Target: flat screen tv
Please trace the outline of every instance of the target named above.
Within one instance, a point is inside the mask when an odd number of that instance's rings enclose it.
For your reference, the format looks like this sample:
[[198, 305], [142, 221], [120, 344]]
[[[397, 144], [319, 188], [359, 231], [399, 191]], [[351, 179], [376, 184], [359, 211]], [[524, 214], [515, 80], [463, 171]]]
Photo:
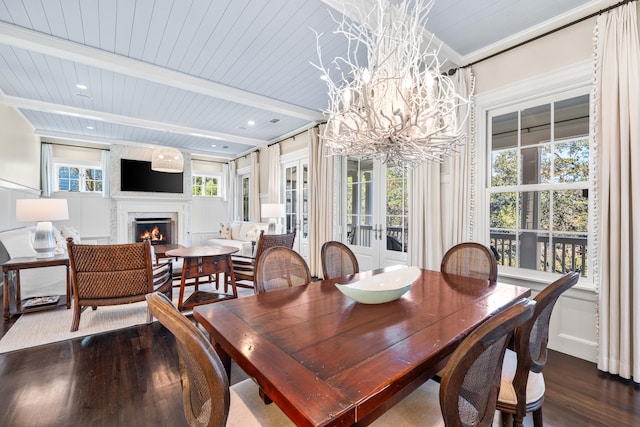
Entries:
[[170, 193], [183, 193], [183, 173], [172, 173], [153, 171], [151, 168], [151, 162], [127, 159], [121, 159], [121, 191], [155, 192]]

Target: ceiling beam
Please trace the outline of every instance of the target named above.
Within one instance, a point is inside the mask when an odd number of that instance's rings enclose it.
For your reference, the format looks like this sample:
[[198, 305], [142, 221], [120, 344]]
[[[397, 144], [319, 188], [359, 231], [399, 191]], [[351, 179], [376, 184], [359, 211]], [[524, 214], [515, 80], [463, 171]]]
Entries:
[[172, 124], [164, 122], [159, 122], [97, 111], [35, 100], [5, 95], [5, 99], [8, 104], [16, 108], [63, 115], [97, 121], [113, 123], [141, 128], [187, 135], [198, 137], [251, 145], [263, 147], [268, 145], [270, 141], [211, 131]]
[[322, 112], [302, 107], [250, 92], [137, 60], [92, 47], [87, 46], [6, 23], [0, 21], [0, 43], [27, 50], [95, 67], [200, 94], [282, 114], [288, 116], [310, 121], [320, 121], [324, 119]]

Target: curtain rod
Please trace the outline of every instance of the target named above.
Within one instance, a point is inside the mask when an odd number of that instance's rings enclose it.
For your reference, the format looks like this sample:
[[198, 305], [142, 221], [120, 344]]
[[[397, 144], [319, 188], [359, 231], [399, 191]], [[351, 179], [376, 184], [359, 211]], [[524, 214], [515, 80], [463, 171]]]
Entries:
[[[631, 2], [634, 2], [638, 0], [624, 0], [615, 4], [595, 12], [554, 29], [524, 41], [495, 53], [457, 68], [466, 68], [487, 60], [537, 40], [586, 20], [610, 11]], [[451, 69], [448, 73], [453, 74]]]
[[53, 142], [47, 141], [41, 141], [42, 144], [46, 144], [64, 146], [78, 148], [90, 149], [102, 151], [110, 151], [110, 149], [108, 148], [98, 148], [89, 146], [64, 143]]

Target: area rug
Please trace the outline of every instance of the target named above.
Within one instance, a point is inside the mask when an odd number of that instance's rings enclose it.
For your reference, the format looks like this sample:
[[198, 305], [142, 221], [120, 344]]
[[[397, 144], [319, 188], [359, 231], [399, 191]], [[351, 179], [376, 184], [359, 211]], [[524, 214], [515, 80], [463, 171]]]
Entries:
[[[147, 305], [144, 301], [137, 303], [113, 306], [100, 307], [96, 310], [87, 309], [82, 313], [79, 330], [75, 332], [70, 332], [73, 315], [73, 307], [68, 310], [61, 308], [31, 313], [22, 315], [9, 330], [0, 341], [0, 353], [3, 353], [36, 346], [130, 327], [147, 323]], [[241, 297], [254, 294], [252, 289], [238, 288], [238, 296]], [[174, 288], [174, 304], [177, 304], [177, 294], [178, 288]], [[190, 311], [184, 313], [189, 315]]]

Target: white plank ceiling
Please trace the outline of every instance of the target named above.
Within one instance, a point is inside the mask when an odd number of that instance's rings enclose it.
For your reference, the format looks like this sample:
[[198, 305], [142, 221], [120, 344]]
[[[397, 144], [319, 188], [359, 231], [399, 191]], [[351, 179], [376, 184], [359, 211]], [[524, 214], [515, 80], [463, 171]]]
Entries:
[[[343, 10], [339, 0], [0, 0], [0, 89], [9, 105], [17, 107], [43, 138], [174, 146], [187, 152], [229, 159], [301, 131], [323, 120], [322, 110], [327, 107], [326, 87], [317, 69], [310, 63], [318, 60], [315, 31], [320, 33], [324, 63], [345, 52], [345, 41], [331, 33], [335, 25], [328, 11]], [[616, 2], [609, 0], [436, 0], [428, 21], [428, 30], [444, 43], [443, 51], [453, 64], [463, 65]]]

